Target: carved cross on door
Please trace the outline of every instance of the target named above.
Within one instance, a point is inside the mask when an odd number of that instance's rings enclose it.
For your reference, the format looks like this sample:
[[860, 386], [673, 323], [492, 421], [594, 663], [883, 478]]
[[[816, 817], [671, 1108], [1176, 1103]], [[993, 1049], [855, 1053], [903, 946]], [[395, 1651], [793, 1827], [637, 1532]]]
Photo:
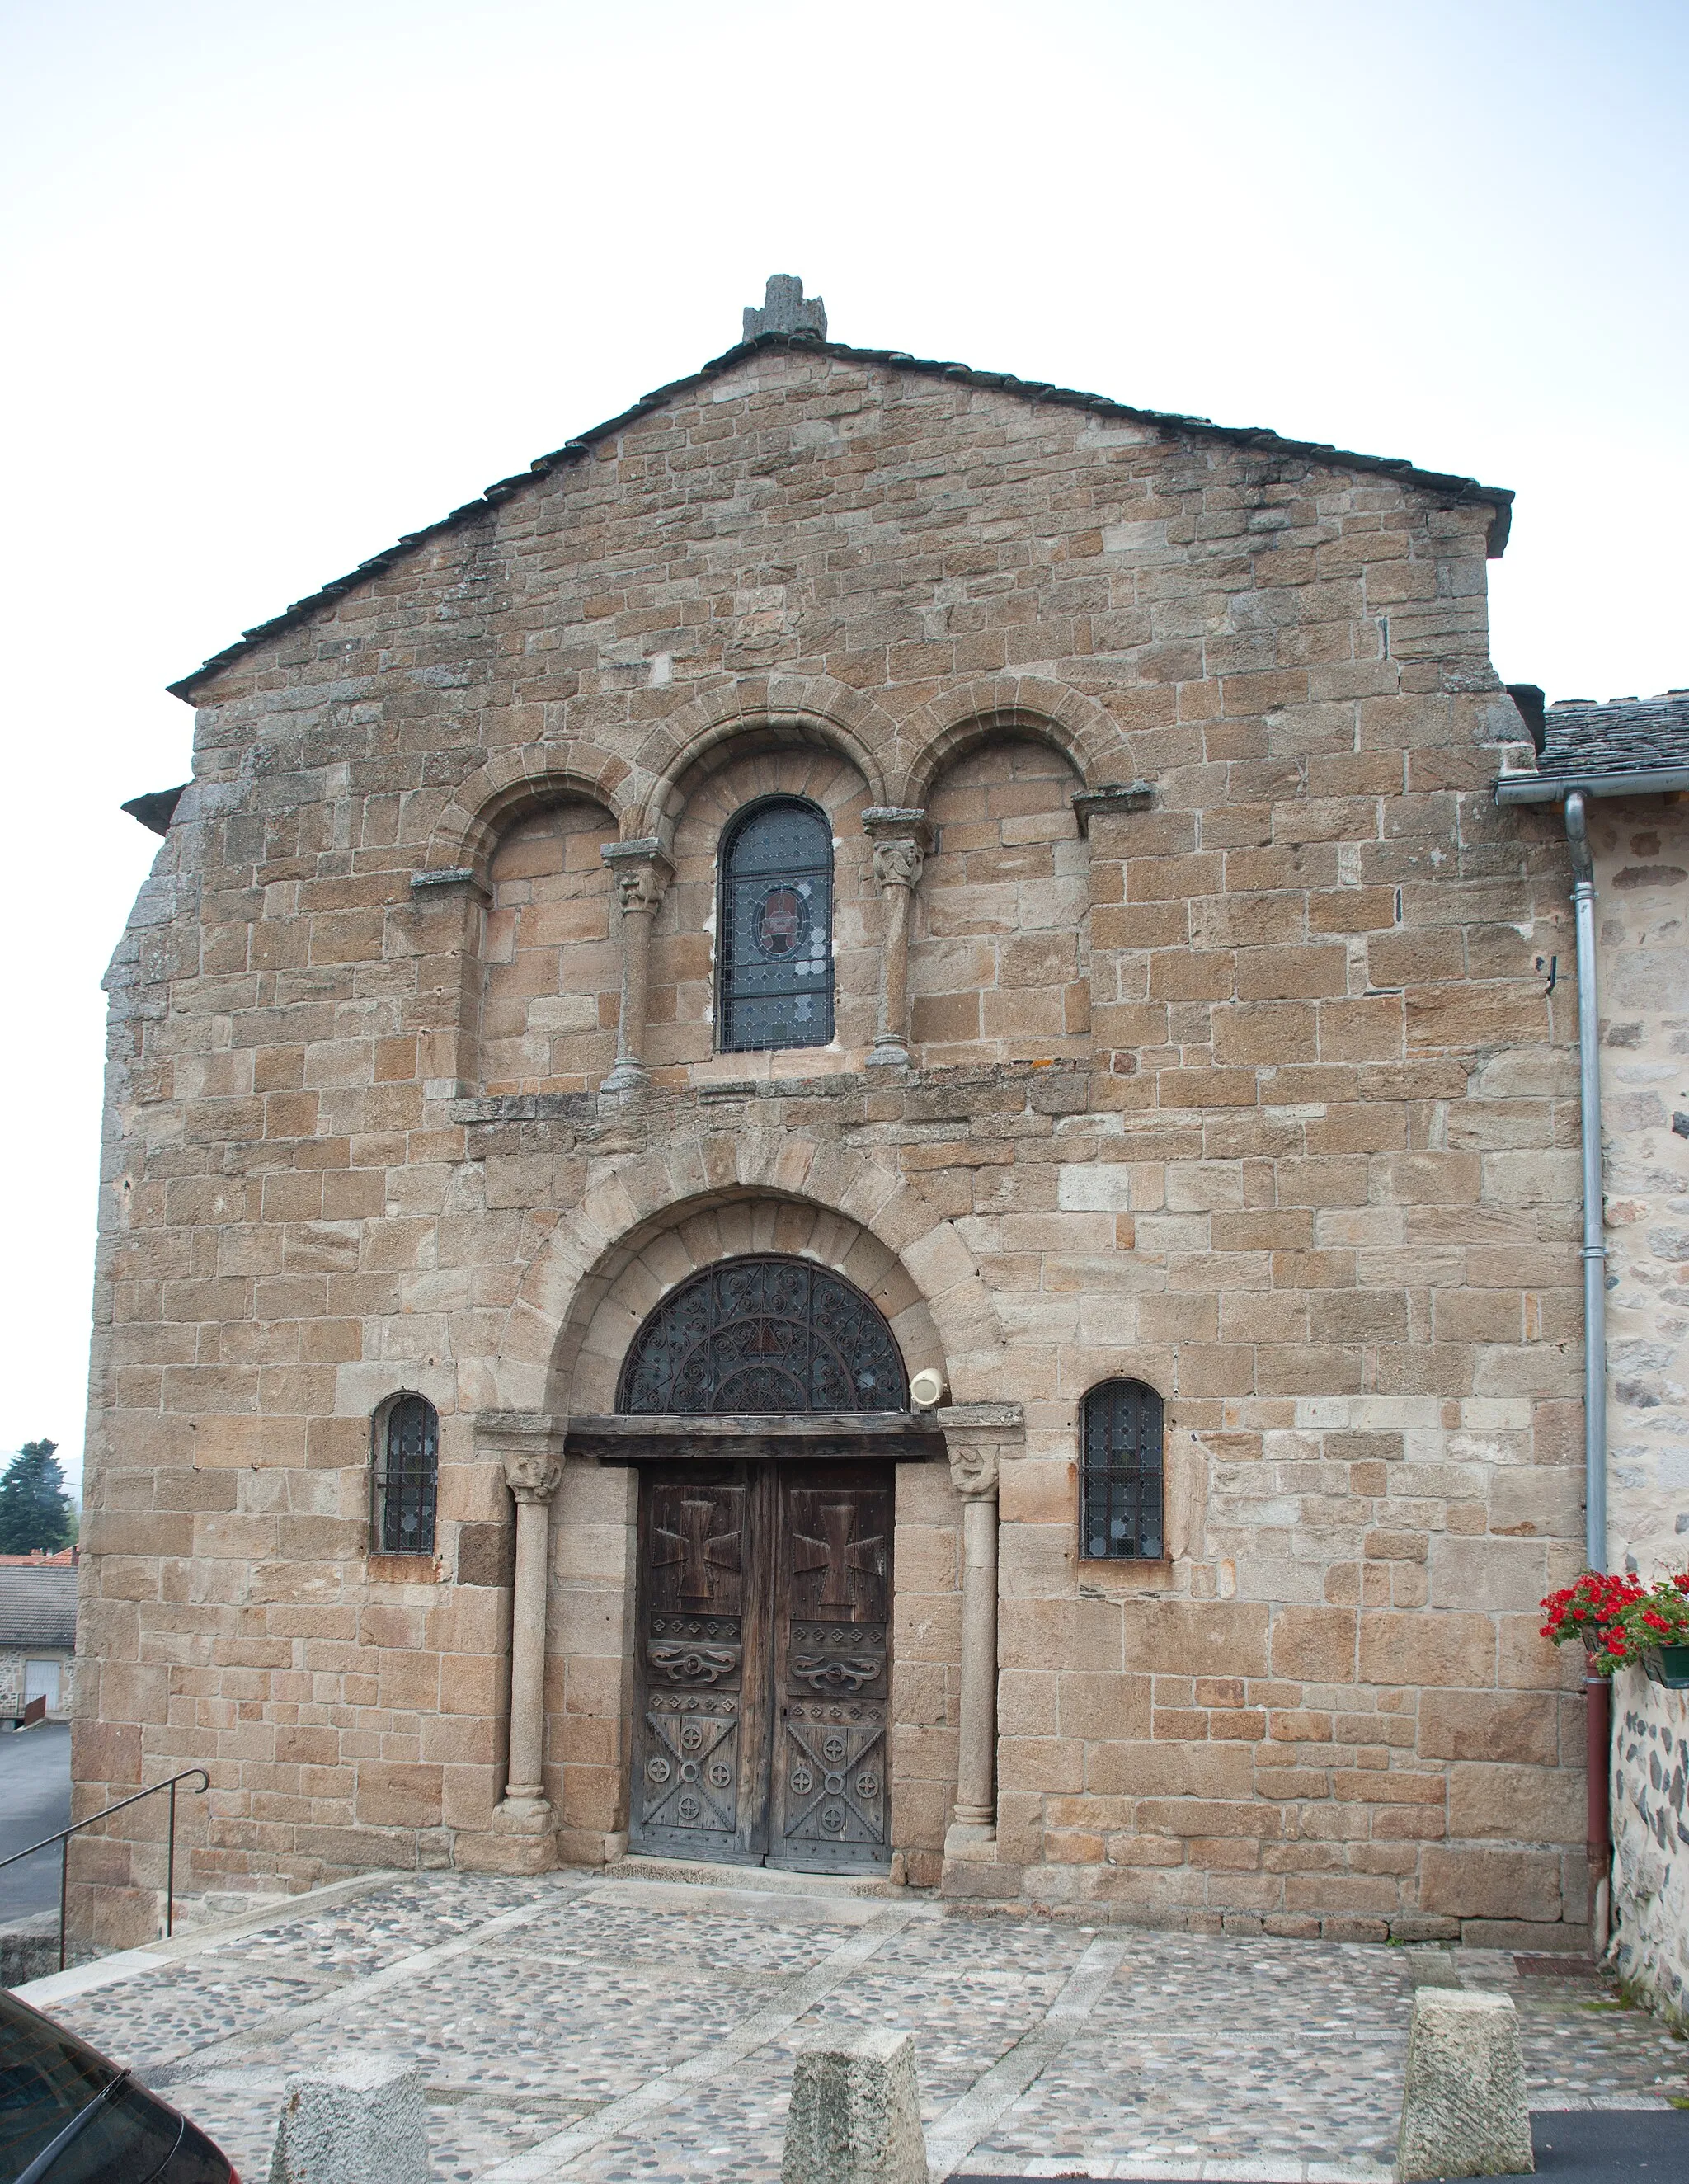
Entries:
[[[709, 1606], [712, 1595], [711, 1566], [737, 1573], [740, 1566], [740, 1535], [737, 1520], [710, 1498], [686, 1498], [679, 1503], [678, 1530], [654, 1525], [649, 1561], [655, 1569], [682, 1563], [679, 1596], [687, 1605]], [[725, 1520], [731, 1529], [712, 1532], [711, 1528], [718, 1520]]]
[[794, 1574], [806, 1575], [820, 1568], [825, 1571], [817, 1613], [833, 1613], [851, 1618], [855, 1604], [850, 1581], [851, 1572], [878, 1574], [883, 1568], [884, 1539], [879, 1535], [853, 1540], [849, 1536], [858, 1509], [855, 1502], [824, 1502], [811, 1518], [823, 1535], [820, 1540], [799, 1532], [793, 1535], [793, 1566]]

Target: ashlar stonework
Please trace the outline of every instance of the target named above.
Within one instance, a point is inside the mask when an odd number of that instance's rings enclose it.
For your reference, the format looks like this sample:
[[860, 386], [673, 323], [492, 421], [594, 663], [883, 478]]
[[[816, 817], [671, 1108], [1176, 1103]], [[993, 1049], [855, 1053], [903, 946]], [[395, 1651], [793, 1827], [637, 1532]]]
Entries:
[[[533, 1868], [618, 1858], [667, 1758], [638, 1741], [639, 1585], [733, 1584], [740, 1606], [668, 1651], [683, 1775], [691, 1722], [724, 1739], [751, 1717], [759, 1591], [720, 1512], [766, 1480], [845, 1477], [862, 1435], [894, 1496], [889, 1537], [849, 1535], [829, 1644], [883, 1585], [886, 1652], [789, 1654], [817, 1692], [860, 1691], [837, 1811], [889, 1814], [878, 1849], [895, 1879], [1059, 1913], [1251, 1932], [1564, 1942], [1586, 1918], [1578, 1669], [1538, 1639], [1536, 1600], [1581, 1563], [1578, 1126], [1567, 855], [1557, 813], [1497, 811], [1491, 786], [1521, 724], [1488, 659], [1485, 560], [1505, 534], [1508, 495], [1465, 482], [830, 343], [766, 332], [265, 627], [177, 687], [198, 707], [195, 766], [114, 962], [76, 1691], [78, 1811], [192, 1763], [214, 1784], [185, 1816], [179, 1887], [293, 1888], [371, 1865]], [[939, 1408], [861, 1421], [642, 1420], [619, 1412], [620, 1373], [649, 1314], [700, 1270], [761, 1255], [830, 1271], [889, 1324], [906, 1373], [939, 1375]], [[801, 797], [832, 828], [834, 1036], [827, 1046], [719, 1052], [720, 845], [738, 813]], [[1116, 1377], [1145, 1384], [1165, 1405], [1165, 1553], [1081, 1559], [1077, 1436], [1086, 1392]], [[408, 1390], [440, 1422], [433, 1552], [386, 1554], [371, 1522], [375, 1429]], [[164, 1848], [146, 1819], [75, 1853], [75, 1918], [113, 1942], [153, 1930]], [[708, 1485], [672, 1550], [639, 1529], [653, 1452]], [[825, 1511], [792, 1502], [793, 1585], [831, 1555]]]

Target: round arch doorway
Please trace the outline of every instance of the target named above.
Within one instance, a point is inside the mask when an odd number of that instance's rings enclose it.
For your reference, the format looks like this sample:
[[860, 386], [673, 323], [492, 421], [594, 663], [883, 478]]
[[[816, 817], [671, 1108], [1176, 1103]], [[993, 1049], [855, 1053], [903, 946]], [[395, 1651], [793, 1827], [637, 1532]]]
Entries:
[[[618, 1412], [663, 1420], [639, 1466], [635, 1719], [630, 1791], [630, 1847], [649, 1853], [769, 1864], [812, 1871], [884, 1869], [890, 1858], [889, 1714], [894, 1471], [875, 1421], [899, 1422], [909, 1406], [906, 1368], [888, 1323], [870, 1300], [839, 1276], [806, 1262], [769, 1255], [724, 1261], [688, 1279], [650, 1313], [631, 1346], [618, 1388]], [[833, 1419], [861, 1453], [840, 1461], [839, 1435], [815, 1433]]]

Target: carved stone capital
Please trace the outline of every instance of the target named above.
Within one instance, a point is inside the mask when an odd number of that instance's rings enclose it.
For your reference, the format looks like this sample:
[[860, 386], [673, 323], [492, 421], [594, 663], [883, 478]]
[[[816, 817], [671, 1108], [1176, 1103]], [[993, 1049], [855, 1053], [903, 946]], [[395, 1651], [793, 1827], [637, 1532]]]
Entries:
[[933, 1413], [934, 1422], [943, 1429], [952, 1485], [967, 1499], [994, 1499], [997, 1494], [1001, 1459], [1023, 1445], [1024, 1430], [1023, 1407], [1014, 1403], [970, 1403], [956, 1405]]
[[673, 875], [673, 865], [655, 837], [602, 845], [600, 854], [614, 876], [622, 911], [630, 914], [653, 914], [660, 906]]
[[1001, 1448], [997, 1440], [978, 1441], [946, 1435], [946, 1452], [953, 1485], [966, 1499], [995, 1498], [998, 1492]]
[[475, 1427], [477, 1453], [483, 1460], [498, 1462], [517, 1502], [549, 1502], [561, 1479], [567, 1418], [538, 1413], [484, 1411], [477, 1414]]
[[505, 1480], [518, 1503], [548, 1505], [551, 1500], [563, 1475], [562, 1460], [542, 1450], [505, 1450], [500, 1455]]
[[872, 866], [875, 880], [883, 889], [898, 886], [911, 889], [918, 883], [924, 864], [925, 850], [922, 843], [914, 837], [906, 836], [875, 839], [872, 850]]
[[924, 850], [930, 844], [931, 831], [923, 809], [917, 807], [870, 806], [862, 814], [863, 830], [876, 844], [901, 838], [911, 838]]

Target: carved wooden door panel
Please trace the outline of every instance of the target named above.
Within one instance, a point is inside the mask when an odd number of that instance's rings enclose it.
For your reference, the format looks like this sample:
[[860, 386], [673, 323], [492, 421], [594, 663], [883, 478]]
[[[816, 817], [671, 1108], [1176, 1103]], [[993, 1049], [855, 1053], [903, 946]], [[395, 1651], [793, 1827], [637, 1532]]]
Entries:
[[766, 1837], [768, 1586], [766, 1577], [770, 1485], [752, 1466], [694, 1464], [642, 1471], [638, 1544], [638, 1652], [630, 1828], [633, 1846], [659, 1853], [756, 1862], [763, 1856]]
[[632, 1847], [655, 1853], [775, 1864], [804, 1871], [884, 1868], [889, 1860], [889, 1641], [893, 1501], [889, 1466], [766, 1463], [641, 1466], [636, 1718], [630, 1820]]
[[772, 1702], [774, 1713], [769, 1864], [812, 1871], [884, 1867], [889, 1857], [889, 1644], [893, 1503], [891, 1474], [886, 1466], [780, 1466], [777, 1535]]

